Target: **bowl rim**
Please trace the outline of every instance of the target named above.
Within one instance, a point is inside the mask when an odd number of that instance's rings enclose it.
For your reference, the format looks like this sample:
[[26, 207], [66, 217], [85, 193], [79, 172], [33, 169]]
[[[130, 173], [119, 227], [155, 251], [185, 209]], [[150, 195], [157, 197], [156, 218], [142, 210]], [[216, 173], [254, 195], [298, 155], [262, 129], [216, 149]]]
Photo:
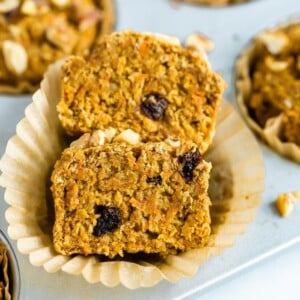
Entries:
[[21, 282], [20, 269], [18, 261], [16, 256], [15, 251], [11, 243], [6, 235], [2, 229], [0, 229], [0, 240], [4, 243], [8, 250], [9, 267], [9, 271], [12, 275], [13, 273], [12, 280], [12, 287], [10, 288], [12, 295], [12, 300], [16, 300], [20, 298]]

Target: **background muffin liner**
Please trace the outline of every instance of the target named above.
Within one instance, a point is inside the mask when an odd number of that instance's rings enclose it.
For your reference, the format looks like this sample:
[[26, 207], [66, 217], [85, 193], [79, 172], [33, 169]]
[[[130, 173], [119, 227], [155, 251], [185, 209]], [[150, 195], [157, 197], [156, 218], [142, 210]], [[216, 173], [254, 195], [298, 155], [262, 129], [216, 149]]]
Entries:
[[[109, 33], [113, 31], [115, 25], [116, 19], [115, 7], [114, 0], [93, 0], [99, 6], [103, 13], [101, 21], [101, 24], [98, 29], [98, 35], [95, 41], [96, 42], [104, 35]], [[32, 83], [28, 81], [20, 80], [16, 85], [0, 84], [0, 93], [15, 94], [20, 94], [26, 91], [30, 91], [34, 92], [39, 88], [39, 84], [37, 85]]]
[[217, 7], [221, 7], [230, 5], [234, 5], [244, 3], [249, 1], [251, 0], [235, 0], [233, 3], [232, 0], [170, 0], [176, 3], [184, 2], [196, 5], [201, 5]]
[[[283, 142], [280, 138], [282, 123], [282, 115], [275, 117], [269, 119], [264, 128], [260, 127], [249, 114], [247, 103], [251, 92], [252, 84], [250, 76], [250, 70], [257, 56], [257, 49], [259, 45], [255, 37], [246, 48], [245, 48], [237, 60], [235, 69], [236, 91], [236, 98], [242, 114], [244, 118], [252, 129], [265, 141], [275, 150], [280, 154], [293, 160], [300, 163], [300, 146], [291, 142]], [[273, 29], [285, 27], [294, 23], [299, 23], [299, 18], [296, 20], [292, 20], [283, 23], [278, 26], [271, 28]]]
[[10, 206], [6, 212], [6, 218], [9, 224], [8, 233], [11, 238], [17, 240], [17, 245], [20, 252], [29, 255], [30, 262], [36, 266], [42, 266], [48, 272], [56, 272], [60, 270], [73, 275], [81, 275], [90, 283], [100, 282], [107, 286], [112, 287], [120, 283], [130, 289], [153, 286], [163, 279], [173, 282], [177, 282], [180, 278], [193, 276], [201, 265], [212, 255], [219, 255], [226, 249], [232, 246], [237, 236], [245, 231], [248, 224], [254, 220], [256, 209], [260, 203], [260, 199], [264, 186], [264, 168], [261, 153], [254, 137], [231, 107], [223, 101], [218, 120], [215, 139], [205, 159], [213, 162], [213, 170], [211, 175], [210, 192], [212, 203], [211, 209], [212, 223], [212, 233], [207, 247], [186, 252], [176, 256], [172, 255], [165, 259], [145, 258], [121, 260], [104, 260], [97, 256], [68, 256], [58, 255], [53, 248], [51, 232], [53, 221], [49, 221], [49, 211], [47, 207], [52, 200], [49, 196], [49, 179], [54, 163], [59, 158], [64, 146], [64, 134], [59, 122], [55, 107], [60, 97], [60, 62], [51, 66], [45, 76], [40, 89], [33, 95], [33, 102], [25, 110], [25, 117], [17, 126], [17, 134], [8, 141], [6, 152], [0, 162], [1, 172], [0, 183], [5, 189], [5, 200]]

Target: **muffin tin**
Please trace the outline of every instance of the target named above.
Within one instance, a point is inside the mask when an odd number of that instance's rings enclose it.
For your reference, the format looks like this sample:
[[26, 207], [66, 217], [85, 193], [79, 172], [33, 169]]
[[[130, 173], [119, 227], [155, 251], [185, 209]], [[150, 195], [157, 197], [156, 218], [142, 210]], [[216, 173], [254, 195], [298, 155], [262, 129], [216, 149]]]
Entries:
[[[79, 277], [69, 276], [63, 273], [48, 274], [41, 268], [34, 268], [29, 264], [27, 256], [21, 256], [19, 260], [21, 272], [22, 284], [21, 298], [40, 299], [52, 299], [67, 296], [73, 299], [96, 298], [100, 293], [102, 298], [117, 299], [122, 295], [122, 299], [158, 299], [163, 295], [168, 299], [194, 295], [222, 281], [269, 256], [300, 241], [300, 233], [298, 225], [299, 205], [287, 220], [282, 220], [273, 208], [273, 203], [278, 193], [298, 189], [299, 165], [281, 157], [261, 142], [267, 173], [263, 203], [258, 211], [256, 221], [250, 225], [245, 235], [238, 237], [235, 245], [219, 257], [211, 257], [192, 278], [182, 280], [175, 284], [171, 284], [164, 281], [158, 285], [149, 289], [128, 290], [121, 286], [116, 287], [112, 290], [99, 284], [90, 285]], [[234, 84], [232, 74], [236, 58], [252, 37], [258, 32], [293, 14], [299, 0], [263, 0], [250, 2], [246, 4], [218, 9], [181, 5], [175, 9], [165, 0], [155, 1], [149, 6], [139, 0], [127, 0], [125, 4], [120, 0], [117, 3], [118, 19], [117, 26], [118, 30], [130, 28], [140, 31], [158, 32], [178, 36], [183, 40], [192, 32], [199, 31], [210, 37], [215, 43], [215, 49], [209, 58], [214, 68], [221, 71], [228, 84], [226, 98], [235, 105], [235, 101], [233, 89]], [[30, 101], [30, 97], [15, 97], [1, 96], [0, 101], [0, 152], [4, 152], [8, 138], [14, 134], [16, 123], [24, 116], [24, 109]], [[2, 229], [6, 228], [7, 224], [2, 216], [0, 223]], [[2, 213], [8, 207], [2, 200], [0, 204]]]

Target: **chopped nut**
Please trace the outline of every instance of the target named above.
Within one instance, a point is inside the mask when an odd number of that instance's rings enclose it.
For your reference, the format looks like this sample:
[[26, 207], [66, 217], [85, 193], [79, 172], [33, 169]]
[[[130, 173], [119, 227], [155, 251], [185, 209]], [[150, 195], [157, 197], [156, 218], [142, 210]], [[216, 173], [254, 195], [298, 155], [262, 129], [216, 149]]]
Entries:
[[24, 1], [22, 6], [21, 7], [21, 12], [26, 15], [32, 16], [37, 14], [38, 12], [38, 8], [35, 2], [31, 0], [28, 0]]
[[102, 16], [102, 14], [100, 10], [93, 9], [95, 10], [91, 10], [81, 16], [79, 26], [79, 30], [82, 31], [83, 31], [96, 24], [101, 20]]
[[77, 38], [75, 33], [73, 29], [69, 27], [65, 20], [61, 19], [57, 19], [56, 24], [50, 27], [46, 30], [46, 37], [48, 41], [49, 41], [54, 45], [61, 49], [66, 53], [71, 53], [77, 41]]
[[169, 137], [166, 139], [165, 138], [165, 142], [169, 144], [170, 146], [175, 147], [180, 147], [181, 143], [180, 140], [176, 140]]
[[19, 38], [21, 35], [21, 30], [19, 26], [14, 25], [10, 25], [9, 28], [10, 33], [11, 33], [14, 38]]
[[91, 133], [86, 133], [82, 135], [81, 134], [80, 138], [79, 138], [71, 143], [70, 146], [70, 147], [78, 149], [83, 149], [87, 147], [88, 146], [89, 146], [91, 138]]
[[190, 48], [196, 50], [202, 54], [205, 54], [213, 50], [214, 46], [214, 45], [213, 41], [201, 33], [195, 33], [188, 36], [185, 44], [187, 48]]
[[287, 69], [290, 64], [290, 62], [281, 60], [276, 60], [272, 57], [271, 56], [267, 56], [265, 60], [265, 63], [267, 67], [271, 70], [275, 72], [279, 72], [284, 70]]
[[[105, 134], [102, 130], [98, 130], [97, 133], [97, 138], [95, 140], [96, 144], [99, 145], [104, 145], [105, 141]], [[93, 138], [93, 135], [95, 134], [92, 134], [91, 138]]]
[[63, 8], [71, 4], [71, 0], [51, 0], [51, 3], [58, 7], [59, 8]]
[[81, 136], [81, 137], [74, 141], [70, 144], [70, 147], [80, 149], [84, 149], [84, 148], [97, 146], [105, 144], [106, 140], [109, 142], [111, 142], [116, 133], [116, 129], [112, 128], [109, 128], [104, 131], [100, 130], [94, 131], [91, 133], [86, 133]]
[[19, 6], [20, 2], [20, 0], [4, 0], [0, 1], [0, 13], [7, 13], [15, 9]]
[[132, 130], [131, 129], [127, 129], [120, 133], [114, 140], [117, 141], [123, 141], [133, 145], [137, 144], [140, 140], [140, 135]]
[[281, 216], [285, 217], [289, 215], [292, 211], [293, 210], [296, 203], [299, 200], [300, 196], [300, 192], [292, 192], [290, 193], [283, 193], [279, 194], [276, 201], [276, 205], [279, 212]]
[[104, 131], [105, 137], [110, 143], [116, 134], [117, 132], [117, 130], [115, 128], [109, 127], [111, 128], [109, 128]]
[[27, 53], [25, 49], [21, 44], [7, 40], [3, 42], [3, 47], [2, 49], [4, 57], [5, 64], [8, 70], [18, 75], [23, 73], [27, 68], [28, 62], [28, 58]]
[[262, 33], [258, 37], [260, 41], [262, 41], [267, 48], [267, 49], [270, 53], [275, 55], [278, 54], [288, 45], [289, 41], [288, 37], [282, 32], [267, 31]]

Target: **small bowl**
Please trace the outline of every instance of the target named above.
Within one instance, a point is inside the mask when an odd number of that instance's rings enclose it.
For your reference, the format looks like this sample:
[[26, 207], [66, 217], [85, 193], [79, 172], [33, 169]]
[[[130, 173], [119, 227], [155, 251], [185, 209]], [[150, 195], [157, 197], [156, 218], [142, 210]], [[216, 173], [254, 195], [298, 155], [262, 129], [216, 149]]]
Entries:
[[0, 239], [4, 244], [6, 247], [8, 251], [9, 266], [9, 275], [8, 273], [10, 280], [10, 291], [12, 298], [12, 300], [18, 300], [20, 295], [20, 288], [21, 282], [20, 275], [20, 271], [17, 259], [13, 248], [10, 242], [6, 236], [0, 228]]

